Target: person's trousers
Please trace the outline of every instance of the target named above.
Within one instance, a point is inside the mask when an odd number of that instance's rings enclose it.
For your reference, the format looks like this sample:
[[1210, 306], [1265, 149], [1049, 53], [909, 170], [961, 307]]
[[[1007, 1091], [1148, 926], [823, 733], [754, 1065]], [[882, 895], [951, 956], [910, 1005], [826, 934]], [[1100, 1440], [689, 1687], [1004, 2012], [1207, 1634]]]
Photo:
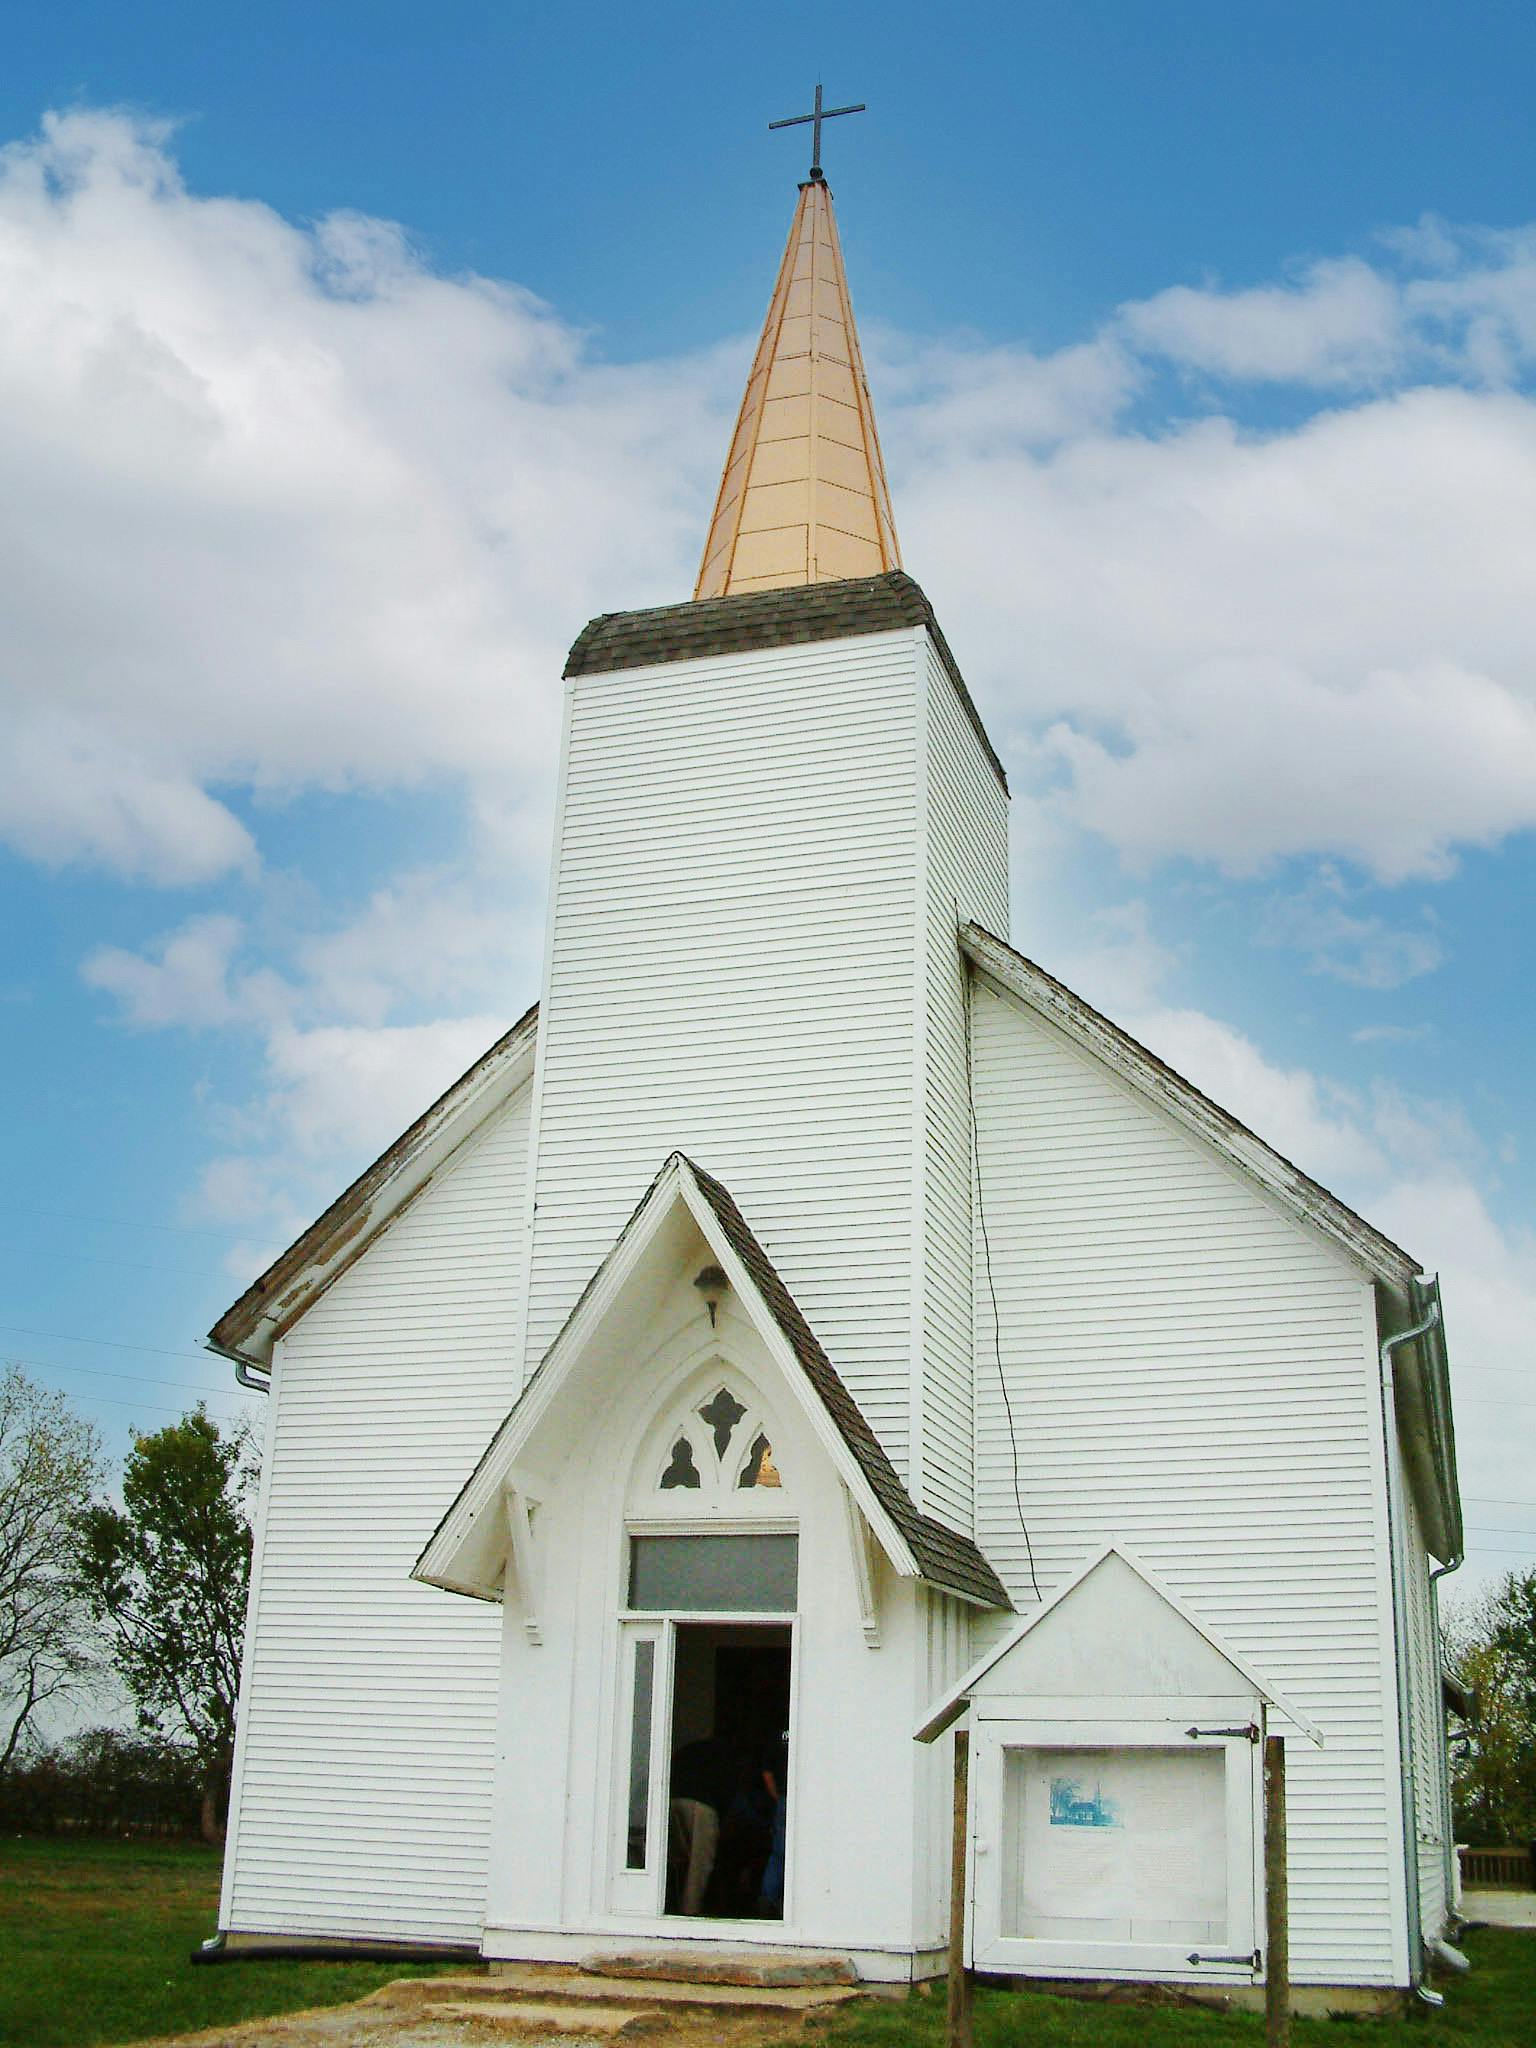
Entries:
[[720, 1818], [714, 1808], [698, 1800], [674, 1797], [670, 1800], [669, 1821], [672, 1852], [682, 1872], [681, 1913], [696, 1916], [700, 1911], [715, 1863], [720, 1833]]

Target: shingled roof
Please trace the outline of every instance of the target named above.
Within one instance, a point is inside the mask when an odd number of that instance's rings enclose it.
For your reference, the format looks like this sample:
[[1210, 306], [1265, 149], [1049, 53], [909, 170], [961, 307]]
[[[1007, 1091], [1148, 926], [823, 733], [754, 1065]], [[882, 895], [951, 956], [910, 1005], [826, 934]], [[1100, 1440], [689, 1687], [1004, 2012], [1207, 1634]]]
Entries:
[[883, 575], [737, 594], [638, 611], [603, 614], [590, 621], [573, 645], [563, 673], [568, 678], [924, 626], [1004, 790], [1007, 777], [927, 598], [911, 575], [894, 570]]
[[1013, 1603], [998, 1575], [974, 1541], [921, 1514], [909, 1496], [888, 1456], [725, 1186], [691, 1161], [686, 1161], [730, 1244], [754, 1282], [801, 1367], [880, 1502], [905, 1539], [925, 1581], [992, 1606], [1011, 1610]]
[[416, 1561], [412, 1576], [454, 1591], [493, 1598], [481, 1585], [468, 1583], [458, 1557], [478, 1540], [477, 1529], [515, 1452], [519, 1433], [531, 1427], [527, 1417], [562, 1369], [559, 1361], [581, 1316], [627, 1241], [633, 1241], [667, 1182], [689, 1184], [719, 1230], [725, 1252], [739, 1262], [872, 1499], [868, 1507], [892, 1530], [895, 1555], [904, 1548], [918, 1577], [935, 1588], [979, 1604], [1011, 1611], [1014, 1604], [998, 1575], [974, 1541], [919, 1512], [889, 1458], [726, 1187], [678, 1151], [668, 1156], [574, 1306], [561, 1329]]

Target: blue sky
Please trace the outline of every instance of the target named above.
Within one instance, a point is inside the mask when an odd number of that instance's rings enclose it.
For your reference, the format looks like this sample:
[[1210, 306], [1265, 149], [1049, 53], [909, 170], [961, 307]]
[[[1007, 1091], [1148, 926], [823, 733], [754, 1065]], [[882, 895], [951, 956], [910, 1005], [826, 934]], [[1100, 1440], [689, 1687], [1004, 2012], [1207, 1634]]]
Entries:
[[0, 345], [0, 607], [10, 623], [1, 678], [0, 880], [9, 941], [0, 975], [12, 1169], [0, 1208], [0, 1346], [95, 1413], [114, 1452], [205, 1390], [224, 1413], [239, 1405], [198, 1338], [246, 1278], [534, 995], [561, 655], [589, 613], [686, 593], [739, 384], [804, 162], [803, 132], [767, 134], [815, 85], [870, 106], [825, 139], [908, 564], [929, 591], [1008, 762], [1017, 794], [1014, 936], [1445, 1274], [1477, 1568], [1536, 1556], [1532, 1087], [1528, 1057], [1536, 803], [1536, 227], [1530, 124], [1536, 25], [1527, 7], [1035, 7], [831, 6], [801, 21], [764, 7], [278, 6], [221, 10], [149, 3], [133, 10], [67, 4], [11, 22], [0, 96], [0, 267], [16, 317]]

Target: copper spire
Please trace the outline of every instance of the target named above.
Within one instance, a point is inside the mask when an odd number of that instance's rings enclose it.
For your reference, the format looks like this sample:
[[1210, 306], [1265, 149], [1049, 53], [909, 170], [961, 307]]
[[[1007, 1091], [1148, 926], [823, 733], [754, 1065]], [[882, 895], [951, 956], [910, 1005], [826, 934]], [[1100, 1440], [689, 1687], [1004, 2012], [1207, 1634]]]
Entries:
[[881, 452], [859, 348], [829, 190], [819, 175], [804, 183], [735, 429], [694, 594], [696, 598], [878, 574], [901, 566]]

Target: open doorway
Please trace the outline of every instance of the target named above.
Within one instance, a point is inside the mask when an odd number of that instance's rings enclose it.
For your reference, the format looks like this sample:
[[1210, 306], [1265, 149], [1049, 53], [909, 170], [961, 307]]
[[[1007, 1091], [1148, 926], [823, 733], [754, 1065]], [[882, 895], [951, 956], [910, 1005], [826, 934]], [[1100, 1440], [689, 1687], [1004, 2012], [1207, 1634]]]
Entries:
[[675, 1635], [667, 1838], [666, 1913], [694, 1917], [783, 1919], [791, 1678], [791, 1630], [785, 1625], [678, 1623]]

